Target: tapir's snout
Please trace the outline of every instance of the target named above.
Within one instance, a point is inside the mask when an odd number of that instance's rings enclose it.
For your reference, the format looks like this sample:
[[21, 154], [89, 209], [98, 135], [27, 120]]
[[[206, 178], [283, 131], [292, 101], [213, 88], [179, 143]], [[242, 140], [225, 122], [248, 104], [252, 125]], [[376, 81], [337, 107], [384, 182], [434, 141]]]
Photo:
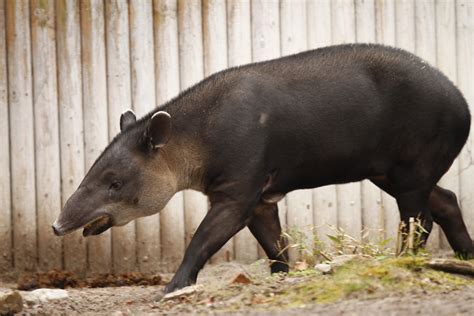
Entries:
[[54, 234], [57, 236], [62, 236], [66, 235], [74, 230], [74, 229], [69, 228], [69, 229], [64, 225], [60, 224], [59, 217], [52, 225], [52, 229]]
[[58, 217], [52, 226], [53, 233], [57, 236], [63, 236], [82, 228], [84, 229], [83, 236], [97, 235], [114, 226], [114, 220], [111, 214], [106, 211], [102, 203], [97, 203], [97, 199], [91, 193], [86, 186], [80, 186], [76, 192], [69, 198]]
[[60, 229], [55, 226], [56, 224], [55, 222], [52, 226], [53, 231], [56, 236], [63, 236], [64, 234]]

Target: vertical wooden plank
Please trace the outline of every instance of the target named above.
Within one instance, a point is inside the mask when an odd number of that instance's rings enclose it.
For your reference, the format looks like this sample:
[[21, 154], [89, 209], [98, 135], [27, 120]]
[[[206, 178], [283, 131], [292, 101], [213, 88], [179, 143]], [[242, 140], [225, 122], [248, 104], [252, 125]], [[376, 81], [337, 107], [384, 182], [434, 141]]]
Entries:
[[[393, 1], [376, 0], [375, 4], [376, 28], [376, 41], [383, 44], [393, 46], [396, 44], [396, 30], [395, 17], [396, 11], [395, 6], [395, 2]], [[390, 239], [390, 247], [395, 245], [400, 218], [398, 206], [395, 199], [386, 192], [382, 192], [382, 201], [383, 207], [382, 228], [384, 228], [384, 233], [381, 237]]]
[[[177, 4], [177, 0], [154, 0], [154, 25], [156, 72], [156, 81], [157, 103], [161, 104], [175, 96], [179, 93], [179, 62], [178, 39], [178, 27]], [[171, 272], [177, 269], [184, 254], [185, 248], [184, 207], [183, 193], [177, 193], [169, 202], [160, 214], [161, 236], [161, 248], [162, 253], [160, 270]]]
[[385, 45], [394, 46], [396, 42], [396, 37], [395, 14], [395, 0], [376, 0], [375, 3], [376, 29], [376, 41]]
[[[228, 55], [228, 64], [230, 67], [250, 63], [252, 58], [251, 39], [250, 0], [227, 0], [227, 23], [228, 47], [227, 51]], [[244, 263], [249, 263], [258, 259], [258, 249], [256, 240], [246, 227], [234, 237], [234, 256], [237, 261]]]
[[[373, 184], [367, 180], [361, 181], [361, 194], [362, 216], [362, 227], [367, 238], [371, 240], [376, 240], [381, 236], [380, 232], [383, 231], [383, 212], [381, 191]], [[356, 38], [357, 42], [370, 43], [376, 42], [376, 28], [375, 5], [375, 0], [356, 0]]]
[[[203, 55], [202, 20], [202, 10], [200, 1], [192, 1], [178, 0], [178, 15], [179, 47], [180, 80], [181, 90], [188, 88], [202, 79], [204, 74]], [[194, 233], [204, 217], [208, 209], [208, 203], [206, 197], [202, 194], [195, 191], [189, 190], [184, 192], [185, 235], [186, 244], [189, 244]]]
[[[474, 2], [470, 0], [457, 0], [456, 5], [457, 39], [457, 83], [469, 105], [472, 114], [474, 111], [474, 89], [473, 89], [474, 75]], [[474, 166], [471, 162], [474, 160], [473, 143], [473, 139], [474, 129], [471, 128], [470, 136], [460, 156], [460, 200], [463, 217], [471, 236], [474, 236], [474, 193], [472, 189], [474, 186]]]
[[[129, 4], [130, 28], [131, 59], [132, 89], [132, 103], [139, 117], [156, 107], [155, 83], [155, 70], [154, 57], [153, 34], [153, 24], [152, 1], [131, 0]], [[149, 217], [141, 218], [136, 221], [137, 255], [138, 265], [141, 272], [155, 272], [159, 268], [160, 252], [160, 222], [159, 213]]]
[[335, 0], [331, 2], [332, 13], [331, 11], [332, 33], [332, 44], [336, 44], [351, 43], [355, 41], [355, 15], [354, 17], [355, 9], [354, 2], [345, 0]]
[[[82, 59], [83, 114], [84, 118], [85, 162], [85, 167], [88, 171], [107, 144], [108, 140], [107, 94], [105, 51], [105, 46], [104, 5], [103, 1], [83, 0], [81, 5]], [[111, 254], [111, 234], [109, 230], [97, 236], [92, 236], [88, 238], [88, 264], [89, 272], [94, 273], [105, 273], [110, 272], [112, 267]]]
[[[395, 40], [396, 46], [414, 53], [415, 51], [415, 6], [414, 1], [408, 0], [401, 0], [399, 1], [395, 1]], [[397, 205], [395, 199], [386, 193], [383, 193], [382, 200], [384, 208], [386, 238], [391, 238], [390, 246], [395, 246], [396, 237], [400, 220], [399, 210]]]
[[0, 152], [0, 183], [0, 274], [11, 271], [13, 262], [12, 257], [12, 238], [11, 205], [10, 171], [9, 122], [8, 90], [7, 79], [7, 64], [5, 22], [5, 0], [0, 0], [0, 148], [3, 148]]
[[11, 184], [13, 223], [14, 253], [14, 263], [17, 271], [33, 271], [37, 265], [37, 235], [36, 212], [35, 175], [34, 128], [32, 94], [32, 80], [29, 1], [7, 1], [7, 41], [9, 94], [11, 146], [11, 155], [15, 158], [11, 160], [11, 172], [12, 180]]
[[[357, 239], [361, 238], [362, 221], [360, 192], [361, 194], [361, 187], [360, 183], [350, 183], [337, 186], [337, 195], [339, 215], [338, 220], [339, 226], [350, 235]], [[337, 0], [332, 2], [332, 36], [333, 44], [350, 43], [355, 41], [355, 11], [354, 2], [350, 1]]]
[[33, 0], [31, 4], [33, 70], [34, 114], [35, 136], [36, 177], [38, 240], [38, 249], [39, 269], [46, 271], [53, 269], [60, 269], [62, 265], [62, 256], [61, 239], [52, 234], [51, 226], [60, 211], [61, 206], [60, 185], [59, 136], [56, 66], [55, 21], [54, 2]]
[[[79, 1], [60, 0], [56, 2], [56, 23], [58, 80], [60, 140], [61, 176], [61, 192], [63, 205], [80, 184], [84, 175], [83, 130], [81, 55]], [[64, 269], [84, 275], [87, 267], [85, 242], [80, 230], [64, 237], [63, 241]]]
[[322, 47], [330, 45], [332, 40], [331, 23], [331, 0], [308, 0], [307, 5], [307, 26], [308, 48], [311, 49]]
[[402, 48], [411, 52], [415, 52], [415, 4], [413, 0], [396, 0], [395, 3], [395, 15], [396, 19], [395, 23], [396, 29], [396, 46]]
[[375, 42], [376, 37], [375, 12], [375, 0], [355, 0], [356, 22], [356, 41], [360, 43], [371, 43]]
[[306, 2], [304, 1], [281, 0], [280, 7], [281, 52], [282, 56], [294, 54], [303, 51], [307, 50], [307, 21]]
[[[306, 5], [305, 1], [300, 1], [282, 0], [280, 6], [281, 55], [287, 55], [294, 54], [303, 51], [307, 49], [307, 36], [306, 32], [307, 28], [306, 9]], [[313, 211], [312, 190], [298, 190], [287, 195], [287, 223], [289, 227], [295, 227], [304, 233], [307, 239], [307, 246], [311, 247], [312, 243], [313, 225]], [[289, 255], [291, 260], [298, 260], [298, 254], [290, 249]]]
[[[252, 61], [257, 62], [276, 58], [280, 56], [280, 31], [279, 8], [279, 0], [252, 0], [251, 5], [251, 19], [252, 53]], [[287, 212], [286, 198], [278, 203], [280, 223], [284, 229], [288, 223], [286, 218]], [[266, 256], [261, 247], [258, 247], [259, 258], [265, 258]]]
[[251, 12], [252, 16], [251, 20], [252, 24], [252, 48], [253, 62], [261, 61], [276, 58], [280, 56], [280, 32], [279, 9], [279, 0], [253, 0], [251, 4]]
[[[129, 34], [128, 5], [127, 0], [107, 0], [105, 4], [106, 16], [106, 51], [107, 73], [108, 129], [108, 137], [110, 141], [120, 130], [119, 122], [121, 113], [128, 109], [132, 109], [131, 98], [130, 59]], [[136, 262], [135, 223], [131, 223], [122, 227], [114, 227], [112, 230], [112, 253], [113, 271], [116, 273], [124, 273], [136, 270]]]
[[[313, 190], [313, 218], [318, 238], [325, 243], [329, 242], [327, 235], [333, 233], [329, 226], [337, 227], [337, 194], [335, 185], [329, 185]], [[332, 40], [331, 21], [331, 0], [310, 0], [307, 5], [308, 44], [308, 48], [316, 48], [331, 45]]]
[[[438, 0], [436, 3], [436, 34], [437, 38], [436, 43], [436, 51], [437, 65], [440, 70], [450, 78], [453, 82], [457, 82], [456, 55], [456, 5], [454, 1], [446, 0]], [[456, 159], [448, 172], [443, 177], [440, 182], [440, 185], [454, 192], [459, 198], [459, 160]], [[441, 236], [440, 245], [443, 248], [449, 249], [449, 245], [443, 232], [439, 231]]]
[[225, 1], [213, 0], [202, 0], [203, 9], [203, 38], [204, 60], [204, 76], [206, 77], [212, 75], [212, 74], [227, 68], [227, 36], [226, 13], [226, 5]]
[[[426, 0], [424, 1], [419, 1], [415, 2], [415, 37], [416, 35], [415, 50], [416, 54], [433, 66], [436, 66], [436, 21], [435, 0]], [[435, 223], [430, 235], [427, 246], [432, 249], [436, 249], [439, 248], [440, 238], [439, 234], [440, 232], [439, 226]]]
[[[212, 74], [227, 68], [227, 36], [226, 13], [226, 2], [221, 0], [202, 0], [203, 38], [204, 60], [204, 76], [206, 77]], [[232, 260], [234, 256], [234, 239], [232, 238], [211, 258], [211, 262], [213, 263]]]

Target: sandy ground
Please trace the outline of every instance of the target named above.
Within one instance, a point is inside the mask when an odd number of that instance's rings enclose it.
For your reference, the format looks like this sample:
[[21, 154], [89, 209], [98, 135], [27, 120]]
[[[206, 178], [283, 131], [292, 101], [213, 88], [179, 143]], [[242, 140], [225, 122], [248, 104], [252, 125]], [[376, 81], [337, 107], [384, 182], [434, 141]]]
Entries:
[[[243, 301], [240, 310], [233, 310], [234, 315], [292, 315], [311, 314], [338, 315], [449, 315], [474, 315], [474, 279], [469, 285], [458, 290], [433, 293], [427, 293], [419, 289], [413, 289], [412, 293], [405, 293], [374, 298], [361, 297], [348, 299], [330, 304], [309, 304], [305, 306], [283, 310], [276, 306], [271, 308], [259, 306], [257, 300], [255, 304]], [[38, 304], [29, 304], [25, 303], [23, 312], [37, 314], [108, 314], [121, 315], [149, 313], [158, 314], [170, 313], [177, 314], [184, 314], [227, 313], [223, 302], [209, 297], [209, 301], [196, 305], [186, 298], [165, 301], [161, 299], [163, 286], [133, 286], [131, 287], [68, 289], [69, 298]], [[201, 273], [197, 283], [208, 289], [216, 288], [216, 293], [230, 286], [230, 280], [239, 273], [244, 273], [250, 276], [269, 274], [265, 263], [261, 262], [253, 265], [242, 265], [234, 263], [228, 263], [206, 267]], [[258, 294], [259, 287], [268, 292], [263, 283], [254, 285], [253, 291]], [[282, 277], [282, 282], [293, 282], [291, 277]], [[235, 295], [235, 300], [240, 300], [239, 295]], [[279, 288], [272, 288], [277, 294]], [[239, 285], [244, 289], [246, 285]], [[227, 301], [234, 299], [227, 297]]]

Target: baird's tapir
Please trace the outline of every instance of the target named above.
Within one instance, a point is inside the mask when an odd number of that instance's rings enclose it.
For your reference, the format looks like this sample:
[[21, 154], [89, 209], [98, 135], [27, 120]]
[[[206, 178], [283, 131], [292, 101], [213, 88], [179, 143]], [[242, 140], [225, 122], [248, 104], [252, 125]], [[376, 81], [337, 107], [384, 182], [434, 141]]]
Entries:
[[209, 258], [233, 236], [247, 226], [273, 262], [271, 272], [288, 271], [287, 254], [280, 251], [284, 246], [276, 203], [290, 191], [368, 179], [397, 200], [402, 221], [421, 215], [427, 233], [431, 229], [433, 220], [441, 226], [454, 250], [466, 256], [474, 255], [473, 243], [463, 221], [456, 197], [452, 192], [436, 185], [449, 168], [465, 143], [470, 131], [470, 115], [467, 103], [458, 89], [442, 73], [411, 53], [399, 49], [371, 44], [348, 44], [317, 49], [282, 58], [229, 69], [210, 76], [138, 120], [131, 111], [124, 112], [120, 120], [120, 132], [95, 162], [76, 191], [68, 200], [52, 228], [57, 235], [64, 235], [82, 227], [84, 236], [99, 234], [113, 226], [125, 225], [133, 219], [158, 213], [176, 192], [186, 189], [194, 189], [205, 193], [210, 198], [211, 208], [196, 231], [177, 272], [164, 291], [169, 292], [194, 283], [200, 270]]

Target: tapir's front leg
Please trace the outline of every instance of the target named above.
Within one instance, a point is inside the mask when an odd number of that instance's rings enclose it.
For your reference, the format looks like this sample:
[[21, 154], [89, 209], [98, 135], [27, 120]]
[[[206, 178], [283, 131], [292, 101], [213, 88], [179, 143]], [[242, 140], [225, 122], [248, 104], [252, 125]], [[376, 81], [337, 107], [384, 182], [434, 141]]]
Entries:
[[239, 231], [245, 227], [250, 217], [251, 211], [255, 208], [256, 202], [239, 202], [229, 198], [222, 199], [214, 202], [211, 197], [211, 208], [197, 229], [187, 249], [183, 260], [175, 275], [165, 289], [165, 294], [195, 283], [199, 272], [209, 258], [215, 253], [231, 238]]

